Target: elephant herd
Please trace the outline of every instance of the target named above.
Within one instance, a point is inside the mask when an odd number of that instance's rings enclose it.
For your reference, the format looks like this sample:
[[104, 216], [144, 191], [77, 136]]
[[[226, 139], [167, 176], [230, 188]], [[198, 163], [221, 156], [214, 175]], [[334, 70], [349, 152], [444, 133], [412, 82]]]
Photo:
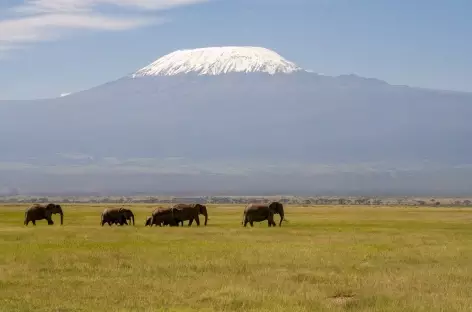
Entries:
[[[189, 221], [188, 226], [192, 226], [193, 220], [200, 227], [200, 220], [199, 215], [205, 216], [204, 225], [207, 226], [208, 216], [207, 206], [200, 204], [176, 204], [167, 208], [157, 208], [145, 219], [145, 226], [176, 226], [183, 225], [184, 221]], [[272, 202], [269, 204], [250, 204], [245, 207], [241, 224], [246, 227], [248, 222], [253, 227], [253, 222], [259, 222], [267, 220], [269, 227], [276, 226], [274, 219], [274, 214], [279, 214], [280, 218], [279, 227], [284, 219], [284, 208], [282, 204], [278, 202]], [[61, 225], [63, 225], [63, 220], [64, 214], [61, 206], [56, 204], [51, 203], [46, 205], [36, 204], [26, 209], [25, 213], [24, 222], [26, 226], [31, 222], [35, 225], [37, 220], [47, 220], [48, 225], [53, 225], [52, 214], [59, 214]], [[119, 225], [128, 225], [128, 221], [135, 226], [135, 218], [134, 214], [130, 209], [122, 207], [118, 208], [105, 208], [101, 215], [101, 226], [114, 224]]]

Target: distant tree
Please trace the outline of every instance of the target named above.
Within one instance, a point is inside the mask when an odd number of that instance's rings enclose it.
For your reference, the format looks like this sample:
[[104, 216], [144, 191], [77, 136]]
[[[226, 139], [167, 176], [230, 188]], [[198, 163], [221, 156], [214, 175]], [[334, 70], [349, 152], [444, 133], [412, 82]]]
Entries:
[[42, 203], [46, 203], [50, 201], [49, 200], [47, 197], [42, 197], [38, 199], [38, 202]]

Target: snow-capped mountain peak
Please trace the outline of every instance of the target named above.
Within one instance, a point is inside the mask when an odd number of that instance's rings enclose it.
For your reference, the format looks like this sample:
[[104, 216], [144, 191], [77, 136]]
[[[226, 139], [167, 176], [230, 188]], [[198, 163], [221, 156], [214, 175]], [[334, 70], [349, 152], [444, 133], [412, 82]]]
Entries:
[[181, 74], [194, 73], [201, 75], [217, 75], [235, 72], [261, 72], [270, 74], [283, 73], [290, 73], [303, 70], [295, 64], [285, 59], [274, 51], [260, 47], [239, 47], [229, 46], [227, 47], [213, 47], [182, 50], [178, 50], [162, 57], [131, 75], [132, 78], [150, 76], [168, 76]]

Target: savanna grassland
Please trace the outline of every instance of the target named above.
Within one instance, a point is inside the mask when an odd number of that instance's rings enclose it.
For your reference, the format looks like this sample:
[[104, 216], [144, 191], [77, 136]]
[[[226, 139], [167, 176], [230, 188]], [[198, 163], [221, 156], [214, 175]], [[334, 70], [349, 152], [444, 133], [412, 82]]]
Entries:
[[277, 228], [267, 228], [267, 222], [255, 224], [254, 228], [240, 226], [243, 205], [209, 205], [208, 227], [144, 227], [145, 217], [151, 213], [152, 205], [130, 205], [136, 215], [136, 226], [100, 226], [100, 214], [105, 205], [64, 205], [64, 225], [60, 227], [58, 214], [54, 216], [55, 225], [49, 227], [44, 219], [36, 227], [23, 225], [24, 210], [28, 205], [0, 205], [0, 311], [251, 311], [472, 311], [472, 208], [420, 208], [348, 206], [285, 207], [288, 222]]

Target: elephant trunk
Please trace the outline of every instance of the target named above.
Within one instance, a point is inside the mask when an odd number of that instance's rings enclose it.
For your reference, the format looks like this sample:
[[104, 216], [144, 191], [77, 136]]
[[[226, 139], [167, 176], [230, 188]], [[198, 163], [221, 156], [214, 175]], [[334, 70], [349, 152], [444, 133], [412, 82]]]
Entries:
[[204, 210], [203, 208], [202, 214], [204, 215], [205, 219], [204, 225], [206, 226], [207, 225], [208, 217], [208, 213], [206, 207]]
[[131, 214], [131, 216], [133, 227], [135, 225], [135, 221], [134, 214]]
[[280, 219], [279, 226], [281, 226], [281, 224], [284, 219], [284, 214], [283, 210], [280, 214]]
[[62, 226], [63, 224], [63, 219], [64, 215], [63, 217], [63, 212], [61, 209], [59, 212], [61, 220], [60, 221]]
[[281, 226], [282, 222], [284, 219], [284, 210], [283, 205], [279, 203], [279, 209], [280, 219], [279, 226]]

